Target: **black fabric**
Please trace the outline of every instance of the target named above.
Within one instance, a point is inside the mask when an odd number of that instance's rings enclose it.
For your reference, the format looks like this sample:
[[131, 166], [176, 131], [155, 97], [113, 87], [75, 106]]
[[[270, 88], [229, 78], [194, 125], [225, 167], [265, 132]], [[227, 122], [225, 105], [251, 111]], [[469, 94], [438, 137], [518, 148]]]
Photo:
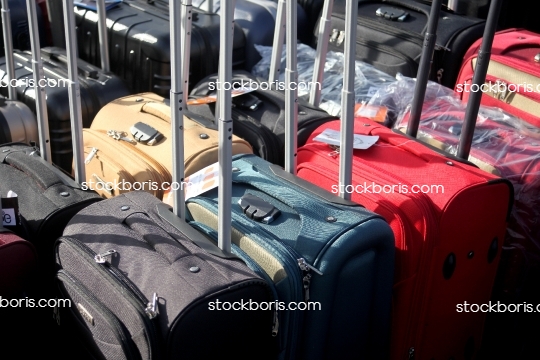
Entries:
[[[8, 0], [9, 12], [11, 22], [13, 47], [15, 49], [25, 50], [30, 49], [30, 41], [26, 0]], [[37, 23], [38, 25], [40, 40], [40, 44], [45, 44], [43, 17], [40, 7], [36, 6]], [[4, 56], [5, 54], [4, 46], [0, 46], [0, 56]], [[3, 39], [3, 30], [0, 26], [0, 39]]]
[[[411, 0], [368, 0], [359, 2], [357, 35], [356, 58], [373, 65], [377, 68], [393, 76], [399, 73], [411, 77], [416, 77], [424, 40], [424, 36], [430, 11], [430, 5]], [[484, 20], [457, 15], [441, 10], [437, 33], [437, 44], [430, 75], [431, 80], [438, 81], [450, 88], [454, 87], [464, 55], [473, 42], [483, 35]], [[345, 8], [345, 0], [337, 0], [334, 5], [332, 19], [332, 36], [329, 45], [329, 50], [343, 52], [344, 48]], [[404, 10], [410, 15], [403, 21], [393, 21], [382, 18], [375, 14], [382, 5]], [[314, 31], [314, 44], [318, 40]]]
[[[274, 90], [257, 90], [247, 94], [236, 97], [239, 99], [244, 96], [255, 96], [261, 103], [256, 110], [245, 109], [234, 105], [232, 111], [233, 125], [233, 133], [249, 142], [252, 146], [255, 154], [272, 163], [283, 166], [284, 162], [285, 132], [285, 96], [282, 91]], [[299, 98], [298, 114], [298, 146], [304, 145], [311, 133], [319, 126], [326, 122], [338, 119], [319, 108], [311, 105]], [[191, 93], [190, 97], [198, 97], [205, 96], [211, 93], [209, 84], [217, 81], [217, 75], [210, 75], [197, 84]], [[188, 105], [188, 111], [210, 119], [214, 119], [216, 110], [215, 103], [201, 105]], [[258, 83], [262, 81], [246, 71], [234, 71], [233, 76], [233, 81], [253, 81]]]
[[0, 151], [5, 158], [0, 165], [0, 196], [5, 197], [10, 190], [17, 194], [19, 202], [19, 209], [25, 231], [18, 235], [34, 243], [43, 258], [43, 261], [52, 267], [51, 259], [53, 246], [53, 242], [61, 235], [64, 228], [73, 215], [84, 207], [101, 199], [95, 192], [86, 191], [68, 186], [57, 176], [55, 171], [51, 170], [52, 165], [40, 161], [30, 154], [37, 149], [26, 145], [17, 145], [0, 146]]
[[[68, 89], [67, 82], [60, 82], [68, 79], [67, 64], [62, 59], [65, 55], [65, 50], [57, 48], [42, 48], [41, 53], [44, 69], [48, 81], [45, 90], [47, 98], [47, 110], [49, 123], [52, 157], [53, 162], [69, 173], [72, 169], [72, 147]], [[98, 68], [79, 59], [77, 64], [81, 67], [94, 70], [87, 76], [79, 75], [81, 107], [82, 118], [84, 127], [89, 127], [92, 121], [100, 109], [111, 101], [130, 94], [124, 82], [117, 76], [110, 74], [106, 74]], [[32, 61], [31, 53], [15, 50], [16, 57], [15, 78], [33, 80]], [[35, 95], [32, 86], [17, 86], [17, 98], [36, 113]], [[3, 78], [0, 93], [7, 96], [6, 78]], [[4, 72], [6, 67], [5, 58], [0, 58], [0, 69]], [[55, 81], [58, 86], [47, 86], [54, 85]]]
[[[159, 217], [157, 210], [160, 200], [145, 192], [130, 192], [88, 207], [75, 216], [67, 226], [63, 237], [56, 243], [57, 264], [105, 308], [122, 323], [139, 353], [141, 359], [198, 359], [211, 358], [252, 359], [255, 353], [258, 359], [274, 359], [277, 349], [272, 333], [273, 311], [217, 311], [210, 308], [210, 303], [217, 300], [230, 302], [247, 301], [268, 302], [274, 300], [268, 284], [256, 275], [239, 259], [225, 259], [211, 255], [191, 242], [189, 238]], [[144, 311], [156, 292], [158, 296], [157, 316], [151, 321]], [[104, 253], [112, 249], [116, 251], [103, 265], [96, 263], [94, 255]], [[93, 342], [88, 348], [97, 347], [103, 353], [109, 346], [91, 339], [83, 333], [79, 336]], [[113, 330], [106, 329], [107, 334], [97, 334], [93, 338], [105, 337], [114, 342]], [[123, 358], [116, 353], [115, 358]]]

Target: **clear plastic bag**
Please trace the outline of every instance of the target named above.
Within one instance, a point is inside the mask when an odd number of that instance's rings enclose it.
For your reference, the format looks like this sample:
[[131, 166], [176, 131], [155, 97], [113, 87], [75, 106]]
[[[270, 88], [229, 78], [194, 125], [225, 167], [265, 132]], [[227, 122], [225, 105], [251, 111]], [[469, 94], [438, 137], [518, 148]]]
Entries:
[[[509, 114], [498, 108], [481, 106], [477, 120], [469, 160], [480, 168], [507, 179], [513, 184], [515, 200], [508, 228], [508, 237], [506, 245], [521, 250], [526, 258], [539, 262], [540, 258], [540, 130], [521, 119]], [[421, 140], [454, 155], [457, 154], [460, 136], [465, 116], [466, 106], [452, 91], [434, 82], [430, 82], [427, 89], [417, 137]], [[398, 76], [398, 81], [380, 89], [369, 103], [376, 105], [393, 106], [392, 110], [396, 116], [395, 129], [405, 132], [409, 121], [411, 104], [415, 83], [414, 79]]]
[[[341, 94], [343, 82], [344, 57], [342, 53], [328, 52], [324, 70], [324, 78], [321, 86], [321, 102], [320, 107], [335, 116], [339, 116], [341, 112]], [[376, 69], [370, 65], [356, 60], [355, 65], [356, 74], [355, 81], [355, 103], [367, 103], [380, 87], [395, 81], [395, 78], [383, 72]], [[297, 60], [298, 82], [305, 84], [302, 86], [298, 86], [298, 96], [304, 99], [308, 100], [310, 86], [320, 86], [316, 84], [312, 84], [312, 79], [316, 54], [316, 50], [304, 44], [298, 44], [297, 51]], [[262, 58], [252, 69], [253, 74], [263, 79], [268, 79], [272, 51], [272, 47], [255, 45]], [[286, 56], [284, 45], [281, 60], [281, 68], [285, 69]], [[282, 83], [285, 79], [283, 70], [279, 79]]]

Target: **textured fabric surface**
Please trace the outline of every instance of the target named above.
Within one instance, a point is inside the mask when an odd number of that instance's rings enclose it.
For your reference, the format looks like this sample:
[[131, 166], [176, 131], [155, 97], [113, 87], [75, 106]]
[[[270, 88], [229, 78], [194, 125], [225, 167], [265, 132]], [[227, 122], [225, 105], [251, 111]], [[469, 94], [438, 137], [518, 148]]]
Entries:
[[[207, 308], [210, 300], [231, 297], [236, 301], [247, 301], [251, 298], [268, 301], [273, 300], [267, 284], [237, 259], [226, 259], [211, 255], [197, 246], [185, 235], [159, 217], [156, 206], [162, 202], [145, 192], [132, 192], [89, 206], [72, 219], [59, 243], [57, 254], [58, 262], [65, 270], [70, 272], [122, 320], [132, 336], [138, 333], [142, 323], [146, 334], [136, 341], [143, 359], [157, 358], [165, 353], [172, 357], [186, 357], [217, 354], [220, 347], [231, 341], [231, 337], [245, 337], [256, 347], [267, 350], [269, 357], [273, 356], [273, 340], [271, 336], [272, 311], [250, 312], [219, 311], [219, 321], [212, 321], [213, 312]], [[200, 349], [196, 346], [210, 328], [221, 333], [221, 338], [213, 340], [214, 347]], [[149, 320], [143, 311], [155, 292], [158, 296], [157, 308], [159, 313], [154, 320]], [[116, 250], [104, 265], [96, 264], [92, 254], [104, 253], [110, 250]], [[237, 355], [241, 358], [246, 358], [247, 354], [244, 349], [236, 349], [230, 356]], [[116, 279], [105, 269], [110, 267], [118, 270]], [[191, 328], [202, 319], [206, 319], [190, 333], [186, 328]], [[77, 256], [77, 247], [86, 249], [86, 254]], [[139, 295], [134, 296], [133, 290], [121, 290], [132, 286]], [[242, 328], [235, 328], [234, 322], [242, 324]], [[151, 351], [145, 352], [145, 340]], [[131, 306], [122, 306], [125, 301], [131, 302]], [[155, 334], [152, 340], [153, 327], [155, 325]]]

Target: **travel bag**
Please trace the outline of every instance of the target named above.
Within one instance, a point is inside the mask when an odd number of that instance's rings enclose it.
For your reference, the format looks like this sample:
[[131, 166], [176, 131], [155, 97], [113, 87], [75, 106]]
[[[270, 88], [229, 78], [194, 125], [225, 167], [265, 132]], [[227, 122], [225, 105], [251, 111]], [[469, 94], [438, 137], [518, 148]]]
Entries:
[[[299, 116], [296, 90], [288, 87], [285, 96], [285, 170], [254, 155], [232, 155], [232, 146], [229, 135], [235, 126], [230, 92], [224, 88], [218, 91], [218, 115], [220, 130], [219, 186], [187, 200], [187, 217], [195, 227], [221, 242], [225, 234], [230, 234], [232, 241], [232, 251], [272, 284], [280, 305], [276, 331], [280, 346], [280, 358], [293, 359], [353, 358], [380, 359], [386, 358], [388, 349], [391, 288], [393, 265], [393, 240], [390, 229], [381, 217], [363, 208], [311, 185], [295, 176], [296, 120]], [[296, 35], [295, 30], [288, 32], [287, 83], [293, 82], [296, 70]], [[219, 80], [224, 84], [233, 80], [229, 47], [224, 47], [220, 57], [221, 64]], [[296, 1], [287, 2], [287, 16], [289, 25], [295, 20]]]
[[[485, 304], [489, 301], [500, 257], [506, 226], [512, 203], [512, 186], [508, 181], [486, 173], [459, 158], [436, 151], [420, 143], [413, 136], [404, 136], [366, 118], [356, 118], [353, 129], [342, 129], [338, 121], [325, 124], [314, 132], [305, 146], [298, 150], [298, 176], [327, 190], [347, 193], [354, 201], [383, 216], [389, 223], [395, 235], [396, 258], [393, 297], [391, 359], [430, 359], [471, 358], [478, 354], [481, 343], [485, 313], [465, 311], [465, 304]], [[421, 111], [426, 86], [418, 85], [427, 83], [431, 55], [434, 48], [440, 2], [435, 0], [426, 33], [426, 39], [413, 104], [416, 108], [411, 114]], [[347, 161], [344, 145], [342, 141], [331, 144], [314, 140], [324, 133], [331, 135], [335, 132], [358, 138], [360, 145], [371, 140], [372, 147], [354, 150], [352, 157], [352, 182], [349, 188], [339, 175], [337, 163]], [[492, 5], [489, 23], [495, 23], [501, 3], [496, 1]], [[415, 128], [412, 119], [408, 130]], [[475, 108], [471, 101], [469, 108]]]
[[[152, 92], [168, 98], [171, 85], [170, 40], [170, 27], [167, 1], [130, 0], [121, 2], [107, 11], [107, 24], [111, 70], [126, 82], [132, 93]], [[211, 14], [198, 9], [193, 9], [191, 43], [190, 77], [194, 84], [217, 70], [219, 42], [219, 14]], [[80, 58], [98, 66], [100, 59], [100, 48], [98, 38], [97, 16], [95, 11], [76, 6], [74, 10], [77, 23], [78, 49]], [[236, 26], [234, 45], [235, 63], [236, 68], [243, 68], [246, 59], [245, 46], [245, 37], [240, 27]], [[63, 25], [61, 2], [54, 0], [48, 0], [51, 22], [53, 29], [63, 29]], [[65, 47], [62, 36], [55, 35], [53, 30], [54, 45]]]
[[[60, 297], [71, 299], [77, 305], [60, 312], [60, 325], [72, 332], [96, 358], [114, 359], [194, 359], [222, 357], [234, 359], [276, 359], [276, 341], [272, 334], [275, 310], [271, 308], [274, 298], [267, 282], [258, 276], [230, 251], [230, 243], [217, 246], [185, 222], [184, 202], [175, 203], [173, 210], [148, 193], [139, 191], [123, 194], [88, 207], [74, 217], [56, 244], [56, 257], [59, 268], [57, 280]], [[182, 109], [175, 106], [170, 110], [173, 123], [174, 159], [183, 159], [182, 128], [183, 118]], [[183, 72], [178, 32], [172, 31], [171, 38], [173, 73]], [[170, 2], [172, 28], [176, 29], [182, 5], [178, 2]], [[171, 93], [173, 100], [181, 100], [182, 76], [174, 77]], [[174, 179], [179, 181], [183, 174], [183, 161], [177, 161], [174, 166], [176, 171]], [[232, 18], [224, 17], [223, 32], [232, 22]], [[246, 311], [243, 304], [251, 304], [252, 309]]]
[[[40, 83], [36, 85], [33, 79], [34, 66], [32, 52], [14, 50], [15, 63], [12, 78], [17, 79], [16, 94], [17, 98], [35, 112], [42, 111], [37, 109], [35, 90], [37, 86], [46, 92], [48, 120], [50, 131], [50, 145], [52, 149], [52, 162], [67, 172], [71, 172], [73, 159], [69, 109], [68, 104], [68, 74], [65, 50], [53, 47], [40, 48], [41, 63], [46, 77], [40, 77]], [[107, 67], [102, 70], [79, 59], [77, 70], [81, 86], [80, 93], [82, 104], [82, 110], [83, 124], [88, 127], [100, 109], [106, 104], [115, 99], [129, 94], [127, 87], [121, 79], [109, 72]], [[9, 56], [0, 59], [0, 73], [6, 73], [9, 66]], [[3, 85], [0, 91], [3, 95], [7, 95], [9, 77], [3, 76], [1, 80]], [[61, 0], [56, 3], [61, 5]]]
[[38, 259], [36, 251], [33, 245], [29, 242], [23, 239], [4, 227], [4, 223], [6, 225], [17, 222], [14, 212], [9, 211], [5, 212], [2, 209], [2, 202], [0, 197], [0, 275], [0, 298], [9, 299], [22, 295], [37, 268]]
[[[21, 219], [21, 231], [18, 235], [34, 244], [39, 252], [44, 255], [42, 262], [52, 267], [52, 263], [47, 262], [52, 259], [53, 241], [61, 235], [64, 228], [73, 215], [86, 206], [101, 199], [95, 192], [84, 191], [81, 187], [80, 177], [75, 181], [60, 169], [51, 164], [53, 157], [51, 153], [51, 141], [49, 135], [49, 122], [47, 118], [46, 91], [36, 91], [33, 96], [38, 117], [38, 134], [39, 142], [35, 144], [11, 143], [0, 146], [0, 197], [6, 197], [11, 190], [18, 201], [19, 211]], [[32, 45], [32, 53], [34, 58], [32, 71], [34, 83], [38, 83], [43, 77], [44, 72], [39, 55], [39, 40], [37, 34], [34, 1], [29, 1], [29, 16]], [[71, 129], [76, 121], [73, 114], [68, 111], [69, 104], [66, 103], [67, 118], [72, 120]], [[74, 142], [74, 149], [78, 144]], [[75, 70], [74, 76], [78, 76]]]
[[[359, 1], [358, 6], [358, 17], [357, 22], [359, 35], [356, 40], [356, 59], [366, 62], [387, 73], [394, 76], [398, 73], [411, 77], [416, 77], [422, 50], [423, 41], [429, 16], [430, 6], [413, 0], [378, 0], [376, 1]], [[485, 20], [457, 15], [446, 11], [440, 11], [437, 45], [429, 78], [453, 89], [455, 84], [463, 57], [470, 46], [482, 36]], [[343, 52], [343, 42], [347, 35], [344, 31], [345, 17], [345, 0], [336, 0], [331, 19], [331, 31], [329, 39], [329, 50]], [[315, 42], [317, 33], [315, 27]]]
[[14, 84], [14, 70], [13, 47], [13, 42], [11, 34], [11, 22], [9, 5], [9, 1], [2, 1], [2, 27], [5, 53], [7, 53], [6, 62], [6, 71], [3, 75], [8, 89], [9, 98], [7, 99], [0, 95], [0, 144], [15, 142], [29, 143], [38, 141], [37, 126], [36, 118], [29, 108], [24, 104], [16, 100], [16, 92]]
[[[170, 101], [154, 93], [142, 93], [114, 100], [103, 108], [97, 115], [89, 130], [84, 128], [84, 145], [86, 158], [87, 182], [104, 197], [111, 197], [130, 190], [145, 190], [162, 199], [171, 181], [173, 160], [171, 148], [172, 144], [171, 132]], [[184, 164], [186, 177], [203, 168], [216, 162], [218, 153], [218, 138], [217, 127], [214, 120], [191, 114], [186, 111], [184, 121], [184, 135], [185, 153]], [[184, 37], [188, 42], [191, 35], [190, 28], [191, 5], [182, 5]], [[251, 145], [233, 134], [233, 153], [252, 153]], [[189, 66], [190, 58], [184, 55], [182, 69], [183, 89], [187, 91], [189, 74], [186, 70]], [[122, 163], [116, 159], [121, 153]], [[190, 53], [188, 48], [183, 54]], [[188, 92], [183, 92], [185, 98]], [[145, 184], [142, 189], [139, 184]]]
[[466, 102], [471, 91], [482, 91], [482, 105], [498, 107], [516, 116], [525, 120], [537, 128], [540, 128], [540, 73], [538, 66], [540, 59], [540, 35], [527, 30], [514, 28], [496, 32], [486, 81], [480, 89], [471, 89], [472, 77], [477, 59], [477, 53], [481, 43], [481, 39], [475, 42], [466, 53], [455, 89], [456, 93]]

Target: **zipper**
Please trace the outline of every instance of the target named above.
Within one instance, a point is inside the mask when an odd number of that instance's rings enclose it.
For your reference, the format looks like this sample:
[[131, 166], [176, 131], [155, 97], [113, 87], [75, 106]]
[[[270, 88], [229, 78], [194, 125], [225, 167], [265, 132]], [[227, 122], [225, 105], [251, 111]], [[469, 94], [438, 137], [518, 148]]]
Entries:
[[[152, 317], [147, 311], [150, 303], [143, 293], [127, 278], [107, 261], [100, 263], [95, 258], [106, 257], [112, 255], [117, 251], [113, 249], [109, 250], [105, 253], [99, 254], [95, 252], [86, 245], [74, 238], [68, 237], [63, 237], [58, 240], [69, 245], [78, 252], [90, 263], [107, 277], [112, 278], [121, 288], [120, 292], [137, 305], [135, 307], [142, 316], [143, 321], [148, 334], [149, 350], [153, 359], [159, 352], [157, 342], [158, 336], [156, 325], [153, 320], [156, 316]], [[58, 261], [61, 266], [61, 261]], [[57, 257], [58, 260], [58, 252]]]
[[298, 261], [298, 265], [302, 272], [303, 272], [303, 276], [302, 280], [304, 289], [304, 301], [307, 303], [309, 299], [309, 289], [311, 281], [311, 276], [312, 278], [311, 272], [312, 270], [318, 274], [322, 276], [324, 274], [323, 273], [319, 271], [319, 270], [312, 266], [303, 258], [300, 258], [296, 261]]
[[[114, 333], [121, 344], [122, 348], [128, 359], [136, 358], [139, 353], [138, 349], [129, 341], [131, 337], [130, 336], [122, 325], [119, 319], [89, 291], [65, 270], [59, 270], [56, 277], [64, 284], [70, 283], [69, 287], [83, 297], [91, 305], [99, 311], [100, 315], [104, 317], [108, 323], [109, 328], [113, 329]], [[67, 293], [62, 292], [64, 297], [69, 297]], [[82, 312], [80, 308], [78, 312]]]

